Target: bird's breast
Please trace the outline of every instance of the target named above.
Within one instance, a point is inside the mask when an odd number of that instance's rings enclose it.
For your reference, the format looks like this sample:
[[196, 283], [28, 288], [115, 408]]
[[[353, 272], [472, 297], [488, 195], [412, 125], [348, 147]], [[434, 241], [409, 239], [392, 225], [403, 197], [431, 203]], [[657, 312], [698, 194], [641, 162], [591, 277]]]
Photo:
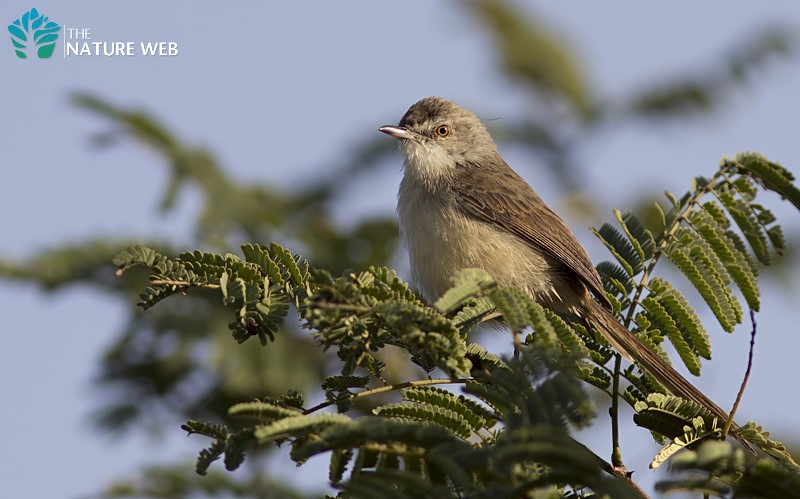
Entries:
[[434, 302], [451, 286], [451, 278], [460, 270], [467, 268], [481, 268], [487, 271], [500, 286], [519, 286], [535, 296], [549, 301], [559, 295], [555, 288], [563, 286], [558, 281], [557, 263], [519, 238], [500, 228], [468, 216], [458, 209], [455, 196], [448, 189], [430, 190], [406, 177], [401, 184], [398, 200], [398, 218], [403, 239], [409, 254], [412, 283], [428, 302]]

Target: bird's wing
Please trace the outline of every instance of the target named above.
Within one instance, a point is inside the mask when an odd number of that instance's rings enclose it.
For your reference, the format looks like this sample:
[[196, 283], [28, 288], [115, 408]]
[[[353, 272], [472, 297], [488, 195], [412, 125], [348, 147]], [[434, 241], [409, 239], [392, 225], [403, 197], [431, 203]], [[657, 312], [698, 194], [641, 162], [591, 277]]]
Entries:
[[[466, 215], [502, 228], [521, 239], [533, 247], [561, 262], [581, 279], [604, 305], [608, 305], [602, 282], [586, 251], [560, 217], [550, 210], [528, 184], [508, 166], [504, 169], [475, 167], [462, 170], [471, 174], [458, 175], [453, 185], [454, 194], [459, 198], [458, 206]], [[508, 186], [521, 186], [516, 192], [509, 192]], [[488, 177], [482, 182], [480, 176]]]

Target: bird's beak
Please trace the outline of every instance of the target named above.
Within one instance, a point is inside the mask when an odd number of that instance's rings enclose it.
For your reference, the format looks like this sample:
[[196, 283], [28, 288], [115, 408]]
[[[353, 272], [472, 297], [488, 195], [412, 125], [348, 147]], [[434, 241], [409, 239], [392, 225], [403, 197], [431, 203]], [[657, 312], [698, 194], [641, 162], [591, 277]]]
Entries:
[[379, 128], [379, 131], [396, 138], [405, 140], [414, 139], [416, 138], [417, 134], [411, 131], [404, 127], [396, 126], [391, 126], [387, 125]]

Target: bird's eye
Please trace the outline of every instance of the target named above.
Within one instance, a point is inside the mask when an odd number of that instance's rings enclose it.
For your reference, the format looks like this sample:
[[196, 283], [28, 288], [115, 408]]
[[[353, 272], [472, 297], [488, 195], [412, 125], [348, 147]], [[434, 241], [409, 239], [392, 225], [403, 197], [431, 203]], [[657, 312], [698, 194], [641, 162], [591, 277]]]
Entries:
[[449, 126], [445, 125], [441, 125], [436, 128], [436, 134], [440, 137], [445, 137], [449, 135], [450, 131], [450, 130]]

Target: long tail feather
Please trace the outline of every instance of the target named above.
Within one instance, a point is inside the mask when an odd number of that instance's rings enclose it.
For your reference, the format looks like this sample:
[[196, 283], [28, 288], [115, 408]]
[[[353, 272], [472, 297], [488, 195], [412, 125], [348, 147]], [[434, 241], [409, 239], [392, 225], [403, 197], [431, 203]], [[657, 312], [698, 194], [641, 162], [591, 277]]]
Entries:
[[591, 304], [587, 307], [589, 312], [587, 318], [620, 353], [656, 379], [660, 383], [673, 395], [692, 401], [705, 407], [711, 412], [723, 423], [728, 419], [729, 415], [687, 380], [671, 366], [643, 343], [617, 320], [598, 302], [590, 300]]

